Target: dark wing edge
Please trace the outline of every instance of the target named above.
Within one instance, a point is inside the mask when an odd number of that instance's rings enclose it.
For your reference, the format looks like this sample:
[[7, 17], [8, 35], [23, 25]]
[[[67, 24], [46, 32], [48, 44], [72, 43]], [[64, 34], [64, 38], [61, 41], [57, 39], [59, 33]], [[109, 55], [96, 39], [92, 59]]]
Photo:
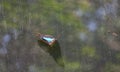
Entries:
[[[47, 48], [47, 50], [46, 51], [52, 56], [56, 63], [62, 67], [64, 67], [64, 62], [63, 57], [61, 53], [61, 49], [59, 44], [57, 40], [55, 42], [52, 47], [45, 43], [40, 40], [38, 40], [38, 42], [39, 46], [43, 46]], [[45, 50], [45, 49], [44, 48], [44, 50]]]
[[55, 44], [50, 48], [49, 52], [52, 57], [53, 57], [57, 64], [61, 66], [62, 67], [64, 67], [64, 62], [63, 57], [61, 53], [61, 49], [59, 44], [57, 40], [56, 40]]

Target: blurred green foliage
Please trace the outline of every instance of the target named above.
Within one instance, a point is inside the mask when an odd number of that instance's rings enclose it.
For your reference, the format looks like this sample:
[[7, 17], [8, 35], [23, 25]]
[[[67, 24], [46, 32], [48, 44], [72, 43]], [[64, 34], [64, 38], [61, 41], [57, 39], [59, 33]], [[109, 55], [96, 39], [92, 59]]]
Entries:
[[[120, 68], [120, 50], [119, 46], [120, 40], [120, 31], [119, 26], [120, 28], [120, 23], [119, 10], [115, 10], [119, 7], [119, 1], [117, 2], [112, 2], [117, 0], [0, 0], [0, 48], [2, 48], [2, 44], [3, 36], [8, 33], [12, 34], [11, 35], [11, 40], [7, 47], [8, 47], [8, 53], [9, 53], [7, 57], [2, 57], [4, 56], [0, 54], [0, 72], [7, 72], [11, 69], [11, 72], [15, 69], [22, 72], [25, 70], [29, 72], [63, 72], [60, 70], [64, 70], [67, 72], [118, 72], [120, 71], [119, 66]], [[36, 42], [35, 44], [35, 39], [33, 33], [37, 33], [38, 32], [42, 32], [42, 33], [55, 35], [56, 37], [60, 35], [58, 39], [64, 56], [66, 60], [65, 63], [65, 67], [66, 68], [62, 69], [52, 61], [54, 61], [48, 57], [47, 59], [47, 54], [45, 54], [42, 50], [40, 46], [39, 48]], [[21, 69], [17, 69], [15, 62], [20, 61]], [[93, 25], [89, 27], [89, 21], [93, 21], [91, 20], [96, 21], [96, 25], [93, 24], [95, 23], [92, 23]], [[96, 29], [95, 31], [91, 31], [88, 29], [94, 27], [97, 26]], [[8, 63], [5, 67], [6, 61], [4, 60], [11, 61], [11, 64]], [[18, 39], [14, 39], [17, 33], [19, 34]], [[12, 30], [16, 30], [18, 32], [12, 32]], [[115, 3], [118, 3], [118, 4], [113, 5]], [[109, 5], [113, 6], [109, 7]], [[11, 66], [12, 63], [12, 68]]]
[[81, 66], [79, 62], [65, 62], [65, 66], [66, 66], [65, 70], [68, 72], [75, 71], [81, 69]]
[[94, 57], [96, 56], [96, 49], [91, 47], [92, 46], [86, 46], [82, 48], [81, 53], [83, 56]]
[[105, 67], [105, 71], [103, 72], [119, 72], [120, 71], [119, 67], [120, 69], [120, 65], [111, 63], [112, 62], [107, 62]]
[[[43, 25], [44, 22], [44, 26], [46, 24], [50, 24], [54, 21], [58, 21], [58, 23], [74, 25], [77, 27], [81, 26], [81, 24], [79, 23], [81, 23], [79, 19], [77, 19], [76, 15], [75, 17], [72, 11], [76, 8], [77, 8], [76, 2], [75, 2], [71, 4], [71, 1], [73, 2], [72, 0], [68, 1], [66, 0], [59, 2], [56, 0], [37, 0], [29, 3], [29, 0], [28, 1], [20, 0], [21, 1], [14, 0], [10, 1], [4, 0], [6, 1], [2, 1], [0, 4], [2, 8], [4, 17], [1, 22], [3, 23], [1, 24], [5, 24], [5, 21], [7, 25], [5, 25], [9, 28], [10, 27], [16, 28], [17, 27], [22, 27], [20, 26], [27, 28], [27, 27], [30, 23], [28, 23], [30, 19], [31, 25], [36, 27], [40, 25], [39, 24]], [[70, 6], [69, 4], [70, 2]], [[84, 6], [84, 3], [83, 4]]]

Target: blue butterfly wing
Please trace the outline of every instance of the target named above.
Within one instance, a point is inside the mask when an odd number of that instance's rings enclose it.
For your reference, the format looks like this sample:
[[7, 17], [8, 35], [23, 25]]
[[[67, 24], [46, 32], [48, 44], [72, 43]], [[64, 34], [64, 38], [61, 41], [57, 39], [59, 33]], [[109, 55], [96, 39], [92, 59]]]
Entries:
[[54, 40], [56, 40], [54, 38], [44, 37], [42, 38], [47, 41], [49, 43], [53, 41]]

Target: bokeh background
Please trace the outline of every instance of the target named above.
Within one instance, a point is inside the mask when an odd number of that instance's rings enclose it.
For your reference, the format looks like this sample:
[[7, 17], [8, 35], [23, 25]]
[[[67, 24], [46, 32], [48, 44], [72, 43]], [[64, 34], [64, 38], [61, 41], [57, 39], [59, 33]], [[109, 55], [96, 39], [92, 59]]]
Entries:
[[[0, 72], [120, 72], [120, 0], [0, 0]], [[65, 68], [60, 67], [49, 54], [50, 53], [45, 52], [38, 44], [36, 39], [35, 34], [41, 32], [39, 33], [48, 34], [52, 35], [57, 38], [59, 43], [61, 47], [62, 54], [65, 64]]]

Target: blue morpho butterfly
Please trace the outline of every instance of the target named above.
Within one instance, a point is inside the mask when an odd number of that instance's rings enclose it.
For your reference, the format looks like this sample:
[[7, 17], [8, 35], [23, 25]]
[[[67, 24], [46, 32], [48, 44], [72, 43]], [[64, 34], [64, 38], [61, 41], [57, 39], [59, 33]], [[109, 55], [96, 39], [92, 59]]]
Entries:
[[53, 36], [49, 35], [47, 35], [39, 34], [39, 40], [40, 40], [48, 45], [52, 47], [56, 40]]
[[64, 67], [64, 64], [61, 52], [61, 49], [59, 44], [57, 40], [57, 39], [50, 35], [46, 35], [38, 33], [40, 34], [37, 35], [38, 39], [38, 43], [41, 47], [42, 45], [42, 48], [46, 48], [47, 50], [46, 51], [53, 57], [57, 64], [63, 67]]

